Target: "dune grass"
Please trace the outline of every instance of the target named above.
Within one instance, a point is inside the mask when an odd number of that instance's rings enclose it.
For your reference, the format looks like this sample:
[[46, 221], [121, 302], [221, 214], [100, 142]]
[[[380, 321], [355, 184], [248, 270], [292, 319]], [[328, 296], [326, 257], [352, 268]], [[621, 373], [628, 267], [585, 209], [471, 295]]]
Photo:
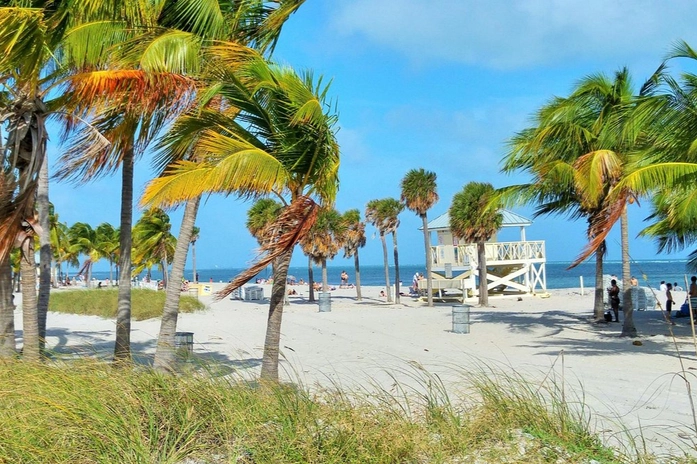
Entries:
[[331, 389], [315, 393], [296, 385], [262, 385], [206, 375], [163, 376], [148, 370], [122, 369], [90, 360], [71, 363], [34, 364], [22, 362], [5, 363], [0, 370], [0, 384], [7, 386], [0, 391], [0, 462], [25, 463], [327, 463], [544, 463], [595, 463], [656, 462], [649, 456], [625, 458], [602, 446], [598, 438], [589, 431], [582, 416], [561, 402], [556, 394], [543, 394], [516, 376], [498, 377], [482, 373], [463, 379], [472, 390], [468, 398], [451, 399], [435, 377], [423, 374], [421, 394], [404, 396], [386, 392], [372, 394]]
[[[118, 289], [82, 289], [75, 290], [52, 292], [50, 297], [49, 310], [55, 312], [85, 315], [94, 315], [106, 318], [112, 318], [116, 317]], [[165, 292], [145, 289], [132, 289], [132, 318], [136, 320], [143, 320], [162, 316], [165, 299]], [[192, 312], [204, 309], [205, 305], [196, 298], [188, 296], [182, 296], [180, 300], [179, 312]]]

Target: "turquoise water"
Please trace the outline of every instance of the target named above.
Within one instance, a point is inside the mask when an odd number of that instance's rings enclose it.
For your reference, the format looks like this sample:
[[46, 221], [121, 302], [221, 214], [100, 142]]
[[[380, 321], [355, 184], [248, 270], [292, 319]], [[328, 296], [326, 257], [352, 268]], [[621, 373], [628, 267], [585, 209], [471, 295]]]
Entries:
[[[652, 260], [632, 262], [631, 273], [636, 276], [642, 286], [650, 286], [657, 288], [661, 281], [676, 282], [684, 288], [684, 275], [693, 275], [686, 270], [686, 262], [671, 260]], [[585, 287], [593, 287], [595, 275], [595, 263], [591, 261], [582, 264], [573, 269], [568, 270], [569, 262], [547, 262], [546, 267], [547, 289], [572, 288], [580, 287], [580, 279], [582, 275]], [[361, 267], [361, 284], [369, 286], [384, 286], [385, 280], [383, 266], [372, 265]], [[227, 269], [198, 269], [200, 281], [221, 281], [226, 282], [243, 270], [239, 268]], [[354, 268], [350, 267], [327, 266], [330, 285], [338, 285], [340, 281], [340, 274], [342, 270], [346, 270], [350, 277], [350, 282], [355, 282]], [[400, 265], [400, 279], [404, 284], [409, 285], [415, 272], [425, 272], [424, 266], [416, 265]], [[604, 264], [604, 274], [614, 274], [621, 277], [621, 261], [611, 261]], [[308, 280], [308, 267], [290, 267], [289, 274], [295, 276], [297, 280], [303, 279]], [[108, 272], [94, 272], [94, 278], [103, 279], [109, 277]], [[266, 278], [271, 277], [271, 271], [269, 267], [267, 270], [259, 274], [258, 278]], [[314, 277], [316, 281], [321, 280], [321, 268], [314, 268]], [[186, 270], [185, 277], [190, 280], [193, 278], [191, 270]], [[394, 268], [390, 267], [390, 280], [394, 281]], [[157, 279], [161, 278], [160, 272], [153, 272], [153, 278]]]

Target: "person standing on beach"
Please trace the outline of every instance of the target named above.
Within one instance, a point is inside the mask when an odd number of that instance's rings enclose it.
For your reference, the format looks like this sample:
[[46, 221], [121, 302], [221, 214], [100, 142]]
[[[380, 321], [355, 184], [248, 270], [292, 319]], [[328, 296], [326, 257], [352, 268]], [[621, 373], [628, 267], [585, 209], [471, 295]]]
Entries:
[[348, 285], [348, 281], [349, 277], [346, 271], [344, 270], [343, 269], [340, 276], [341, 280], [341, 283], [340, 288], [346, 288]]
[[619, 308], [620, 300], [619, 296], [620, 290], [615, 279], [612, 279], [610, 283], [610, 287], [607, 289], [610, 302], [611, 308], [614, 314], [614, 322], [619, 322]]
[[630, 280], [630, 284], [633, 286], [638, 286], [639, 284], [639, 283], [635, 276], [632, 276]]
[[697, 276], [692, 276], [691, 278], [691, 282], [689, 288], [689, 296], [690, 298], [695, 297], [697, 297]]
[[672, 284], [667, 282], [666, 287], [666, 310], [668, 319], [670, 322], [672, 307], [674, 302], [673, 301], [672, 294], [671, 289], [672, 291]]

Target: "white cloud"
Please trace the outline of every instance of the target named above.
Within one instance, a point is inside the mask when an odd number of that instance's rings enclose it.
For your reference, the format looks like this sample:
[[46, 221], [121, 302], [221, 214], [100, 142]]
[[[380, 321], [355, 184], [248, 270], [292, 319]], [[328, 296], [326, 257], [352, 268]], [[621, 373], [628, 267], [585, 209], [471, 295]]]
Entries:
[[691, 42], [697, 42], [693, 19], [697, 14], [697, 3], [686, 0], [659, 2], [652, 0], [549, 0], [449, 0], [341, 0], [333, 10], [332, 30], [349, 37], [364, 37], [379, 47], [398, 51], [417, 63], [429, 63], [445, 61], [484, 65], [493, 68], [509, 69], [541, 65], [567, 64], [575, 60], [602, 59], [625, 63], [648, 54], [655, 61], [660, 60], [674, 42], [681, 39]]

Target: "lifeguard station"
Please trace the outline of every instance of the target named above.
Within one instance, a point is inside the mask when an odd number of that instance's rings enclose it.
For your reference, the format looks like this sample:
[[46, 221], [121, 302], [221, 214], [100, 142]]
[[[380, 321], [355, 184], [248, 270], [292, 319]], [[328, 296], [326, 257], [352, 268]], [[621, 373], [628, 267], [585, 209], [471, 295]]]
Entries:
[[[485, 244], [487, 275], [487, 288], [490, 293], [531, 293], [546, 292], [545, 249], [545, 241], [530, 241], [526, 239], [525, 229], [532, 221], [509, 210], [502, 210], [502, 229], [516, 227], [520, 228], [520, 241], [499, 242], [495, 238]], [[431, 246], [432, 272], [432, 286], [434, 291], [438, 292], [437, 299], [463, 299], [477, 295], [478, 257], [476, 244], [463, 244], [451, 233], [449, 225], [450, 216], [447, 212], [428, 223], [429, 232], [435, 232], [437, 236], [436, 245]], [[426, 279], [419, 281], [419, 289], [425, 291], [427, 287]]]

